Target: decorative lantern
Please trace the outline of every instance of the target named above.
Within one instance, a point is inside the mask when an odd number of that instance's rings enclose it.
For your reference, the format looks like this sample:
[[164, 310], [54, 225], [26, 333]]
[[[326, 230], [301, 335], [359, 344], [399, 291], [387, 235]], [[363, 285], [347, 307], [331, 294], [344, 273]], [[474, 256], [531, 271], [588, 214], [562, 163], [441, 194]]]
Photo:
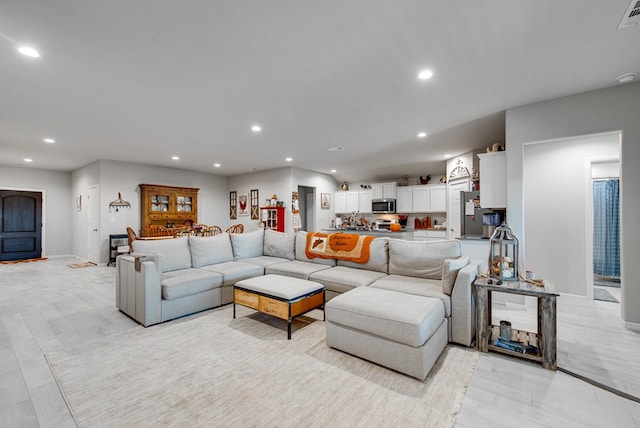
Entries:
[[515, 281], [519, 280], [519, 241], [505, 221], [496, 229], [490, 239], [490, 248], [489, 263], [490, 277], [498, 280]]

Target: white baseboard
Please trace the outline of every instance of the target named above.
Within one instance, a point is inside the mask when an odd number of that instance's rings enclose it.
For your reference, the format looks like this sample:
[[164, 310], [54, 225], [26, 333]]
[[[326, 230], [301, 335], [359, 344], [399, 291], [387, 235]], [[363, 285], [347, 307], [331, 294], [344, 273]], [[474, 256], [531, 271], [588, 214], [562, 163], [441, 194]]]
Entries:
[[629, 329], [632, 330], [639, 332], [640, 332], [640, 323], [630, 322], [626, 322], [628, 321], [621, 320], [624, 326]]

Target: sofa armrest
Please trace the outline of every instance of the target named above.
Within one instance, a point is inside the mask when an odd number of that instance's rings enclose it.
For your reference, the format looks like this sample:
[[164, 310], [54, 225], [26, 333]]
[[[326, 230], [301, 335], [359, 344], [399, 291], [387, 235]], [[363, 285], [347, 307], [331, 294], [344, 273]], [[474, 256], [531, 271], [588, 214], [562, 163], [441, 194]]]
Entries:
[[[161, 322], [161, 293], [160, 276], [155, 262], [131, 255], [122, 255], [117, 258], [116, 289], [116, 306], [123, 312], [146, 327]], [[135, 268], [137, 263], [139, 268]]]
[[475, 322], [476, 317], [475, 310], [475, 302], [473, 292], [473, 284], [479, 271], [482, 262], [478, 260], [471, 260], [468, 265], [459, 270], [451, 296], [451, 303], [452, 307], [451, 320], [452, 325], [451, 332], [451, 341], [460, 344], [467, 346], [471, 346], [474, 338], [476, 329]]

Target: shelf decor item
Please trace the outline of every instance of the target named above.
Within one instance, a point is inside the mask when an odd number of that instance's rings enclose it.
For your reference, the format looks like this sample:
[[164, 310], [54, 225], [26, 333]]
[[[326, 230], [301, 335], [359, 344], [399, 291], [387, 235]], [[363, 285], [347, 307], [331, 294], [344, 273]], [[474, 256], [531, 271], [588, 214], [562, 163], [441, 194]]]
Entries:
[[118, 192], [118, 199], [115, 200], [109, 203], [109, 210], [111, 213], [111, 209], [115, 209], [116, 212], [118, 212], [120, 208], [131, 208], [131, 206], [129, 202], [122, 199], [121, 194], [122, 193]]
[[519, 280], [519, 243], [518, 239], [505, 221], [496, 229], [490, 239], [489, 271], [490, 277], [500, 281], [515, 281]]

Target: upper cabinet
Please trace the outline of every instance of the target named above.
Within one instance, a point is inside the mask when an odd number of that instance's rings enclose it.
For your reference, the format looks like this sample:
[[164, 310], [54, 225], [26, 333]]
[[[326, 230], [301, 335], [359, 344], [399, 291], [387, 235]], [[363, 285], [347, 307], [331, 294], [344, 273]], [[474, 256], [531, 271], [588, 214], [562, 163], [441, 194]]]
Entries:
[[148, 184], [140, 184], [141, 196], [141, 235], [145, 237], [146, 229], [152, 225], [161, 225], [166, 227], [170, 227], [187, 223], [197, 223], [197, 194], [199, 189], [195, 188], [176, 187]]
[[365, 191], [339, 191], [334, 193], [334, 213], [349, 213], [354, 212], [371, 213], [372, 209], [372, 190], [367, 190]]
[[372, 199], [396, 199], [396, 190], [397, 182], [388, 182], [386, 183], [376, 183], [372, 184]]
[[446, 212], [446, 185], [442, 184], [437, 184], [433, 185], [401, 186], [396, 189], [397, 196], [396, 201], [396, 213], [415, 213], [438, 212]]
[[496, 152], [478, 154], [480, 161], [479, 165], [480, 175], [480, 203], [483, 208], [506, 208], [507, 204], [507, 188], [506, 165], [506, 151]]

